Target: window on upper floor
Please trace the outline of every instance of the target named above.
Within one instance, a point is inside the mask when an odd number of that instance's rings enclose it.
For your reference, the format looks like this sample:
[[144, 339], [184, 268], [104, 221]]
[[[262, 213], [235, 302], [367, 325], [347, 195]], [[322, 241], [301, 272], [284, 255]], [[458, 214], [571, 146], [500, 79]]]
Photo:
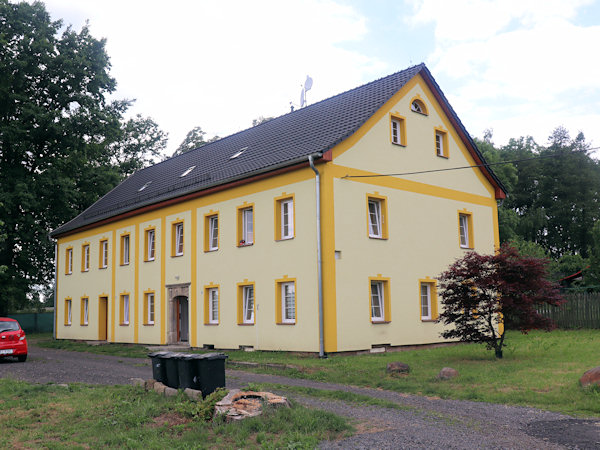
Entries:
[[465, 210], [458, 212], [459, 226], [459, 243], [461, 248], [465, 248], [470, 249], [474, 248], [473, 235], [473, 226], [472, 213]]
[[81, 272], [85, 272], [89, 271], [90, 265], [90, 246], [89, 244], [85, 244], [83, 245], [82, 246], [82, 263]]
[[123, 265], [129, 265], [130, 261], [130, 235], [128, 234], [122, 234], [121, 237], [120, 248], [121, 252], [120, 257], [120, 264]]
[[378, 278], [370, 278], [370, 299], [371, 321], [373, 323], [380, 323], [389, 322], [391, 319], [391, 312], [389, 290], [389, 279], [377, 277]]
[[103, 238], [100, 242], [99, 249], [99, 268], [103, 269], [108, 267], [108, 240]]
[[418, 99], [414, 99], [411, 103], [411, 111], [421, 114], [426, 115], [428, 115], [428, 111], [426, 106], [425, 104], [422, 100]]
[[254, 244], [254, 210], [253, 206], [247, 206], [243, 205], [245, 206], [238, 207], [237, 214], [237, 228], [238, 246], [246, 246]]
[[89, 298], [85, 297], [82, 297], [81, 300], [81, 322], [80, 322], [82, 326], [88, 325], [89, 313]]
[[390, 123], [391, 143], [397, 145], [406, 146], [407, 141], [406, 136], [406, 122], [405, 118], [399, 115], [395, 114], [390, 114]]
[[183, 222], [177, 222], [172, 225], [172, 256], [182, 256], [184, 253], [184, 226]]
[[66, 249], [65, 268], [65, 274], [69, 275], [72, 274], [73, 268], [73, 249], [74, 248], [70, 247]]
[[295, 234], [294, 200], [294, 196], [288, 196], [284, 194], [283, 196], [275, 199], [275, 240], [285, 240], [294, 238]]
[[368, 235], [370, 238], [381, 239], [388, 239], [387, 212], [387, 198], [376, 194], [367, 194], [367, 217]]
[[421, 320], [426, 321], [436, 321], [438, 316], [437, 299], [437, 292], [436, 281], [431, 279], [419, 280], [420, 298], [420, 312]]
[[205, 215], [205, 252], [214, 251], [219, 250], [219, 218], [218, 213], [213, 213], [211, 212]]
[[155, 240], [156, 233], [155, 228], [149, 228], [145, 230], [144, 249], [144, 257], [145, 261], [155, 261]]
[[435, 145], [436, 155], [440, 157], [447, 158], [449, 157], [448, 139], [448, 135], [446, 131], [435, 128]]

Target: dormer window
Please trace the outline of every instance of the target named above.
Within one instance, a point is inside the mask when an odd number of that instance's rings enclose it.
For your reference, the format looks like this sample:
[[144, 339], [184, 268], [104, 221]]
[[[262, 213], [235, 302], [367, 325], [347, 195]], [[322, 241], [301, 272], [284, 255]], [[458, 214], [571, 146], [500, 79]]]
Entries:
[[244, 147], [230, 157], [229, 160], [234, 159], [238, 157], [244, 153], [248, 148], [249, 147]]
[[180, 177], [184, 177], [186, 176], [194, 170], [196, 166], [194, 165], [185, 170], [180, 176]]
[[153, 181], [149, 181], [147, 182], [143, 185], [143, 186], [138, 189], [138, 192], [140, 192], [146, 189], [152, 182]]
[[414, 99], [411, 103], [411, 111], [421, 114], [426, 115], [428, 115], [427, 107], [425, 105], [420, 99]]

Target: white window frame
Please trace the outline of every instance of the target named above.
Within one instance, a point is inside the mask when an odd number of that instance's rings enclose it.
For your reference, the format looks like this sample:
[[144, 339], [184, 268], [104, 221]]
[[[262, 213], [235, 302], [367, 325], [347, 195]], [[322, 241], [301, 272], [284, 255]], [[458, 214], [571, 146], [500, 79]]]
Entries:
[[214, 215], [209, 217], [208, 221], [209, 229], [209, 238], [208, 242], [210, 251], [218, 250], [219, 246], [218, 233], [218, 215]]
[[155, 229], [150, 229], [146, 231], [147, 237], [147, 255], [148, 261], [154, 261], [155, 259]]
[[392, 118], [391, 121], [391, 142], [394, 144], [401, 145], [402, 141], [401, 132], [401, 122], [400, 120], [396, 118]]
[[243, 294], [243, 324], [254, 324], [254, 310], [255, 306], [254, 291], [254, 285], [245, 285], [242, 292]]
[[180, 223], [175, 224], [175, 256], [182, 256], [184, 252], [183, 231], [183, 222], [178, 222]]
[[129, 265], [130, 261], [130, 237], [129, 235], [125, 235], [120, 238], [124, 241], [123, 242], [122, 248], [123, 252], [122, 259], [123, 265]]
[[71, 299], [67, 299], [66, 301], [67, 309], [67, 325], [71, 325], [72, 323], [72, 301]]
[[[383, 238], [382, 213], [382, 204], [381, 200], [370, 198], [368, 199], [369, 229], [369, 237], [379, 238]], [[374, 210], [371, 209], [373, 204]]]
[[445, 157], [444, 140], [444, 133], [440, 132], [441, 131], [436, 131], [435, 136], [436, 148], [436, 152], [437, 156], [444, 157]]
[[465, 214], [459, 214], [459, 223], [460, 245], [461, 248], [470, 248], [469, 235], [469, 216]]
[[89, 313], [89, 298], [83, 298], [83, 305], [84, 309], [83, 320], [83, 325], [88, 325]]
[[296, 323], [296, 311], [295, 282], [285, 282], [281, 284], [281, 303], [282, 323]]
[[130, 295], [126, 294], [121, 296], [121, 297], [123, 304], [123, 324], [125, 325], [129, 325], [129, 296]]
[[67, 250], [67, 259], [68, 263], [67, 274], [72, 274], [73, 268], [73, 250], [74, 249], [70, 248], [68, 249]]
[[101, 243], [102, 263], [101, 269], [102, 268], [106, 268], [108, 265], [108, 241], [104, 239]]
[[[373, 280], [371, 283], [371, 318], [372, 322], [380, 322], [385, 321], [385, 307], [384, 303], [385, 299], [385, 289], [383, 281]], [[377, 309], [379, 310], [379, 314], [377, 314]]]
[[249, 245], [253, 244], [254, 238], [253, 208], [252, 207], [246, 208], [242, 210], [242, 234], [244, 242], [244, 245]]
[[431, 284], [423, 282], [420, 289], [420, 312], [422, 320], [432, 320], [431, 295]]
[[293, 199], [289, 199], [281, 201], [280, 213], [281, 225], [281, 239], [290, 239], [294, 237], [294, 206]]
[[91, 245], [87, 244], [83, 246], [84, 250], [84, 268], [83, 268], [85, 272], [89, 271], [90, 267], [90, 246]]
[[208, 322], [211, 324], [219, 324], [219, 288], [208, 288], [208, 300], [209, 304], [208, 306], [209, 314], [209, 318]]
[[146, 310], [147, 318], [147, 324], [152, 325], [156, 322], [154, 322], [155, 316], [155, 294], [153, 293], [148, 293], [146, 294], [147, 312]]

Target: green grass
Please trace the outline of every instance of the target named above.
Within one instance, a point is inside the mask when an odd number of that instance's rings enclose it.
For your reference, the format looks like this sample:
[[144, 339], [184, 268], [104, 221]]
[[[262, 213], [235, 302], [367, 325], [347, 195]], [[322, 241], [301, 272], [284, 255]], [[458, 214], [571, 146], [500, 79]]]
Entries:
[[[578, 415], [600, 416], [600, 390], [580, 388], [578, 380], [585, 371], [600, 364], [600, 330], [558, 330], [550, 333], [534, 331], [527, 335], [516, 332], [508, 332], [503, 360], [497, 360], [492, 352], [477, 344], [462, 344], [454, 346], [377, 354], [349, 355], [333, 355], [326, 359], [320, 359], [312, 355], [301, 355], [282, 352], [262, 352], [226, 351], [230, 361], [243, 361], [264, 364], [284, 364], [292, 367], [283, 369], [262, 366], [255, 369], [244, 367], [240, 369], [343, 384], [371, 387], [444, 398], [461, 399], [528, 406]], [[143, 347], [124, 344], [112, 344], [96, 347], [83, 343], [49, 340], [40, 341], [40, 345], [99, 353], [126, 355], [118, 352], [130, 352], [127, 356], [139, 355], [145, 357], [147, 352]], [[403, 377], [391, 377], [386, 372], [386, 364], [393, 361], [403, 361], [411, 366], [411, 374]], [[435, 378], [441, 367], [453, 367], [459, 371], [460, 377], [447, 381], [440, 381]]]
[[266, 409], [261, 416], [230, 424], [220, 420], [209, 422], [194, 420], [181, 412], [189, 401], [181, 395], [174, 398], [165, 398], [155, 393], [128, 386], [103, 386], [71, 385], [67, 388], [55, 385], [39, 385], [0, 378], [0, 448], [44, 447], [49, 448], [123, 447], [130, 448], [313, 448], [323, 439], [335, 439], [346, 435], [352, 430], [346, 420], [330, 413], [308, 409], [298, 405], [292, 408]]

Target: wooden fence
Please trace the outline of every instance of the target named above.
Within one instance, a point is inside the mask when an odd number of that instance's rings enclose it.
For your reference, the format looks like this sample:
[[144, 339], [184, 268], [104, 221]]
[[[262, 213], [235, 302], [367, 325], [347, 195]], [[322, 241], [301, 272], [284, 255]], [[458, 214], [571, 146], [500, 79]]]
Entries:
[[550, 318], [557, 324], [558, 328], [570, 329], [575, 328], [600, 329], [600, 292], [589, 293], [583, 292], [578, 293], [567, 293], [563, 295], [568, 302], [558, 307], [548, 305], [544, 305], [538, 308], [539, 313], [546, 317]]

